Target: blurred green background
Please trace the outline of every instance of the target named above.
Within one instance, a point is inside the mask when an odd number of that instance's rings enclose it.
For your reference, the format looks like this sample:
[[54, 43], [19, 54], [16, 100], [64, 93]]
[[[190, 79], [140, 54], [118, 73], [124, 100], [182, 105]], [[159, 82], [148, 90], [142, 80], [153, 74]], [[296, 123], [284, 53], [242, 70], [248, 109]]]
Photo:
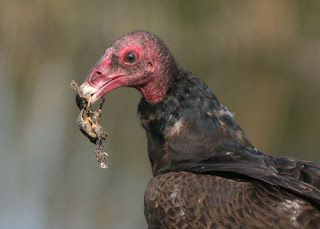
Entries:
[[88, 72], [114, 39], [136, 29], [148, 30], [158, 35], [166, 42], [181, 65], [195, 73], [209, 85], [228, 108], [236, 114], [236, 118], [256, 147], [266, 152], [320, 162], [320, 18], [320, 0], [311, 0], [211, 1], [114, 1], [99, 0], [85, 1], [1, 0], [0, 5], [0, 152], [0, 228], [40, 229], [45, 228], [119, 228], [146, 228], [143, 212], [143, 197], [145, 187], [151, 176], [146, 147], [146, 138], [135, 113], [140, 95], [133, 89], [119, 89], [106, 96], [107, 101], [104, 107], [103, 123], [110, 136], [107, 140], [106, 148], [110, 155], [110, 168], [103, 170], [96, 165], [93, 147], [76, 127], [75, 122], [78, 113], [69, 84], [72, 79], [82, 82]]

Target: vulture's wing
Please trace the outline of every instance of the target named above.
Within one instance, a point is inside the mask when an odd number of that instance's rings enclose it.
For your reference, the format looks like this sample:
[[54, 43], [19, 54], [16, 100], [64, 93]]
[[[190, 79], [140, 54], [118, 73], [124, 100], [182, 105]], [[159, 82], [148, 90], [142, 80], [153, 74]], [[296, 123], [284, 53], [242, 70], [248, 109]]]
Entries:
[[193, 125], [189, 123], [183, 130], [183, 133], [167, 136], [167, 148], [171, 157], [170, 163], [159, 170], [160, 173], [170, 171], [190, 171], [198, 173], [226, 172], [243, 175], [265, 182], [271, 185], [279, 186], [311, 200], [320, 207], [320, 165], [310, 162], [291, 159], [280, 157], [274, 157], [264, 154], [252, 147], [250, 143], [236, 139], [233, 134], [228, 133], [222, 138], [216, 138], [213, 127], [208, 124], [207, 128], [196, 128], [200, 125]]

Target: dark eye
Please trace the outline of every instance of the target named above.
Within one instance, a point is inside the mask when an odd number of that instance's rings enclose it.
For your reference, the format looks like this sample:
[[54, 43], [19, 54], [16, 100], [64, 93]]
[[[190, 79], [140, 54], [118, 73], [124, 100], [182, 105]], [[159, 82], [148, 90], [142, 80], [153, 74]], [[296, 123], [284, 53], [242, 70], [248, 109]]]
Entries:
[[134, 52], [130, 52], [127, 54], [126, 55], [124, 59], [126, 63], [132, 64], [136, 61], [137, 57], [135, 53]]

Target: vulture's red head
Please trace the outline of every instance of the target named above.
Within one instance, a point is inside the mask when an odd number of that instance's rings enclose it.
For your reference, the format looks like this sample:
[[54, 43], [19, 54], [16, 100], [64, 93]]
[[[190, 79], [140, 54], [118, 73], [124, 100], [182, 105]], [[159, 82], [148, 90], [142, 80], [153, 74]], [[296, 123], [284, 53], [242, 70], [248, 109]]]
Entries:
[[149, 103], [154, 104], [160, 102], [165, 98], [169, 80], [174, 71], [178, 68], [174, 59], [167, 47], [159, 38], [152, 34], [142, 31], [137, 31], [126, 35], [114, 42], [112, 46], [108, 48], [104, 54], [98, 62], [93, 68], [80, 88], [81, 92], [85, 95], [91, 97], [90, 102], [93, 103], [109, 92], [117, 88], [124, 87], [132, 87], [138, 89]]

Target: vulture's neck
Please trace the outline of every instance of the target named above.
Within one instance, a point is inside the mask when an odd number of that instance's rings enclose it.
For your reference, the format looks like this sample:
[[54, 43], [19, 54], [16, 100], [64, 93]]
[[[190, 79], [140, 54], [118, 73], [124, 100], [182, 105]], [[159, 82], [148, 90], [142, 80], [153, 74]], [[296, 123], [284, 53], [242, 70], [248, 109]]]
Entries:
[[165, 99], [161, 102], [153, 105], [148, 103], [143, 97], [138, 108], [142, 125], [145, 128], [148, 140], [148, 152], [154, 176], [162, 171], [172, 171], [177, 165], [184, 170], [189, 170], [187, 165], [201, 163], [217, 155], [222, 155], [250, 146], [242, 130], [234, 120], [231, 113], [222, 105], [208, 87], [200, 80], [188, 72], [181, 71], [173, 77], [169, 84]]

